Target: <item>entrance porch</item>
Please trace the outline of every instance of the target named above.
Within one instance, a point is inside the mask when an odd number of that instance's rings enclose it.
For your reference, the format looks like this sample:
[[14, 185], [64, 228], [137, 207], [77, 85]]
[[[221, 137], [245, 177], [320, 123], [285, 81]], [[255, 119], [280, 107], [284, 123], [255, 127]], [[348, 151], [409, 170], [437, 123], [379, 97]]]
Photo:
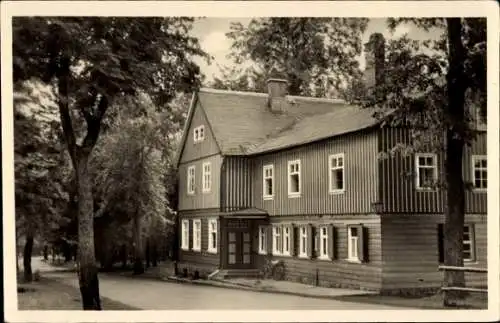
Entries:
[[250, 208], [231, 212], [226, 212], [220, 216], [220, 268], [223, 270], [232, 270], [236, 272], [241, 272], [254, 270], [258, 269], [257, 253], [255, 247], [258, 237], [258, 229], [259, 225], [267, 224], [269, 219], [266, 211], [254, 208]]

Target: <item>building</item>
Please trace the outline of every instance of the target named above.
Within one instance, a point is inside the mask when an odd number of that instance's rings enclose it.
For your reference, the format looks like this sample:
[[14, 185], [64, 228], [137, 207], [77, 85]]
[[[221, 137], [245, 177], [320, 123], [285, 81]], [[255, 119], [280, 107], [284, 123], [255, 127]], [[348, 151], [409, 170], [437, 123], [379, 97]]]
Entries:
[[[443, 258], [442, 229], [444, 206], [444, 192], [428, 185], [440, 176], [443, 163], [442, 155], [429, 153], [381, 159], [379, 153], [399, 143], [409, 142], [409, 129], [382, 127], [369, 110], [351, 106], [340, 100], [286, 96], [286, 80], [269, 79], [267, 93], [252, 93], [202, 89], [193, 96], [178, 158], [179, 174], [179, 191], [180, 243], [179, 266], [190, 271], [249, 274], [259, 271], [271, 260], [281, 260], [285, 269], [285, 279], [324, 286], [357, 288], [388, 292], [403, 292], [440, 287], [443, 275], [436, 269]], [[486, 189], [487, 181], [486, 158], [486, 132], [478, 137], [464, 152], [464, 179], [473, 183], [474, 188], [466, 193], [464, 252], [466, 263], [486, 267]], [[486, 276], [472, 274], [466, 278], [471, 285], [486, 284]], [[374, 72], [369, 65], [367, 72]]]

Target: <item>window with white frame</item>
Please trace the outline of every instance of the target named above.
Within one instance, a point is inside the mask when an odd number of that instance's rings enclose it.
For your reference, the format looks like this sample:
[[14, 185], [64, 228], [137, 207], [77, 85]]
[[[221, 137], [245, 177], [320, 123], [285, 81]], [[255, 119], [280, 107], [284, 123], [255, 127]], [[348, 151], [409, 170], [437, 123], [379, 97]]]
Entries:
[[197, 143], [203, 141], [205, 137], [204, 134], [205, 136], [204, 128], [204, 124], [193, 129], [193, 134], [194, 142]]
[[288, 161], [288, 193], [289, 197], [293, 197], [300, 196], [301, 190], [301, 165], [300, 160], [296, 160], [292, 161]]
[[267, 240], [266, 227], [264, 226], [259, 226], [259, 245], [258, 250], [259, 254], [267, 254]]
[[328, 228], [325, 226], [321, 226], [320, 229], [320, 234], [319, 239], [320, 243], [319, 248], [319, 258], [322, 259], [327, 259], [329, 258], [328, 241], [329, 237], [328, 236]]
[[299, 257], [308, 257], [308, 237], [307, 226], [301, 226], [299, 229], [299, 251], [298, 253]]
[[273, 165], [265, 165], [263, 168], [263, 198], [266, 199], [272, 199], [274, 195], [274, 170]]
[[203, 180], [203, 190], [202, 188], [203, 193], [207, 193], [211, 191], [211, 163], [209, 162], [205, 162], [207, 163], [203, 163], [203, 176], [202, 174]]
[[472, 225], [466, 225], [464, 226], [463, 237], [463, 257], [464, 261], [475, 261], [475, 245], [473, 227]]
[[282, 229], [282, 226], [276, 225], [277, 226], [273, 226], [273, 255], [280, 255], [282, 254], [283, 246]]
[[285, 255], [290, 255], [290, 246], [291, 242], [290, 235], [291, 237], [290, 228], [291, 230], [290, 226], [283, 226], [283, 247], [282, 254]]
[[189, 250], [189, 220], [182, 220], [181, 225], [181, 249], [185, 250]]
[[481, 155], [473, 155], [472, 158], [472, 179], [474, 190], [481, 191], [487, 191], [487, 156]]
[[209, 219], [208, 224], [208, 230], [209, 234], [208, 241], [208, 246], [207, 251], [211, 253], [217, 253], [217, 248], [218, 238], [217, 233], [218, 235], [218, 230], [217, 219]]
[[436, 182], [438, 178], [437, 158], [436, 154], [424, 153], [426, 154], [416, 154], [416, 189], [431, 189]]
[[344, 158], [344, 154], [329, 155], [329, 193], [340, 193], [344, 192], [345, 186]]
[[[465, 224], [463, 231], [463, 257], [464, 261], [471, 262], [476, 261], [475, 245], [475, 241], [474, 226], [471, 224]], [[445, 254], [444, 245], [444, 223], [439, 223], [438, 226], [438, 257], [439, 263], [444, 263]]]
[[195, 166], [193, 165], [194, 166], [189, 166], [187, 170], [187, 193], [188, 195], [192, 195], [195, 194]]
[[195, 219], [197, 220], [193, 220], [193, 250], [196, 251], [201, 251], [201, 220], [199, 219]]
[[354, 226], [350, 226], [349, 228], [348, 226], [348, 260], [353, 261], [360, 261], [359, 252], [358, 254], [359, 246], [359, 235], [360, 237], [359, 227]]

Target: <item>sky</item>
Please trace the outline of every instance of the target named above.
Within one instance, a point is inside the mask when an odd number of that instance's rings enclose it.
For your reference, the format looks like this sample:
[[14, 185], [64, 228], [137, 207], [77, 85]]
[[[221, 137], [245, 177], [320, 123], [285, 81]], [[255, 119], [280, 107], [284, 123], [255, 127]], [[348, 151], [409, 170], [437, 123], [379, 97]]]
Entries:
[[[225, 35], [230, 29], [230, 22], [239, 22], [246, 26], [252, 18], [221, 18], [212, 17], [205, 18], [195, 21], [192, 32], [193, 35], [199, 38], [202, 48], [214, 58], [210, 65], [202, 59], [196, 59], [201, 68], [202, 73], [206, 76], [207, 81], [212, 80], [214, 75], [220, 75], [218, 65], [226, 66], [231, 63], [225, 56], [229, 54], [231, 42]], [[378, 18], [374, 19], [370, 19], [367, 29], [364, 34], [362, 39], [363, 43], [367, 42], [371, 34], [375, 32], [381, 32], [387, 39], [394, 38], [398, 38], [405, 34], [410, 38], [415, 39], [424, 39], [437, 36], [434, 34], [430, 34], [409, 24], [403, 24], [397, 27], [393, 34], [388, 30], [385, 18]], [[359, 60], [361, 70], [365, 67], [364, 55], [360, 55]]]

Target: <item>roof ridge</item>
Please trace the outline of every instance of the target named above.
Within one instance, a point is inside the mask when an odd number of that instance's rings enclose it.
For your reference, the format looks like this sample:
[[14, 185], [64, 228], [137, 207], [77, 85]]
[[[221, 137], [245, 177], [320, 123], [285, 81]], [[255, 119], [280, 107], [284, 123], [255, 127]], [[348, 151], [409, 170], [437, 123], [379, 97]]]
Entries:
[[344, 104], [348, 103], [345, 100], [336, 98], [323, 98], [304, 96], [292, 96], [290, 95], [286, 97], [289, 99], [296, 99], [306, 101], [315, 102], [334, 103], [340, 103]]
[[[268, 93], [261, 92], [245, 91], [239, 91], [219, 89], [205, 87], [199, 88], [199, 92], [205, 93], [224, 94], [232, 94], [239, 95], [252, 96], [267, 97]], [[347, 103], [345, 100], [336, 98], [322, 98], [306, 96], [288, 95], [284, 98], [289, 99], [295, 99], [304, 101], [317, 102], [344, 104]]]
[[200, 87], [199, 92], [204, 93], [224, 94], [233, 94], [240, 95], [253, 96], [266, 97], [269, 95], [266, 93], [258, 92], [242, 91], [224, 90], [220, 89], [208, 88], [201, 88]]

